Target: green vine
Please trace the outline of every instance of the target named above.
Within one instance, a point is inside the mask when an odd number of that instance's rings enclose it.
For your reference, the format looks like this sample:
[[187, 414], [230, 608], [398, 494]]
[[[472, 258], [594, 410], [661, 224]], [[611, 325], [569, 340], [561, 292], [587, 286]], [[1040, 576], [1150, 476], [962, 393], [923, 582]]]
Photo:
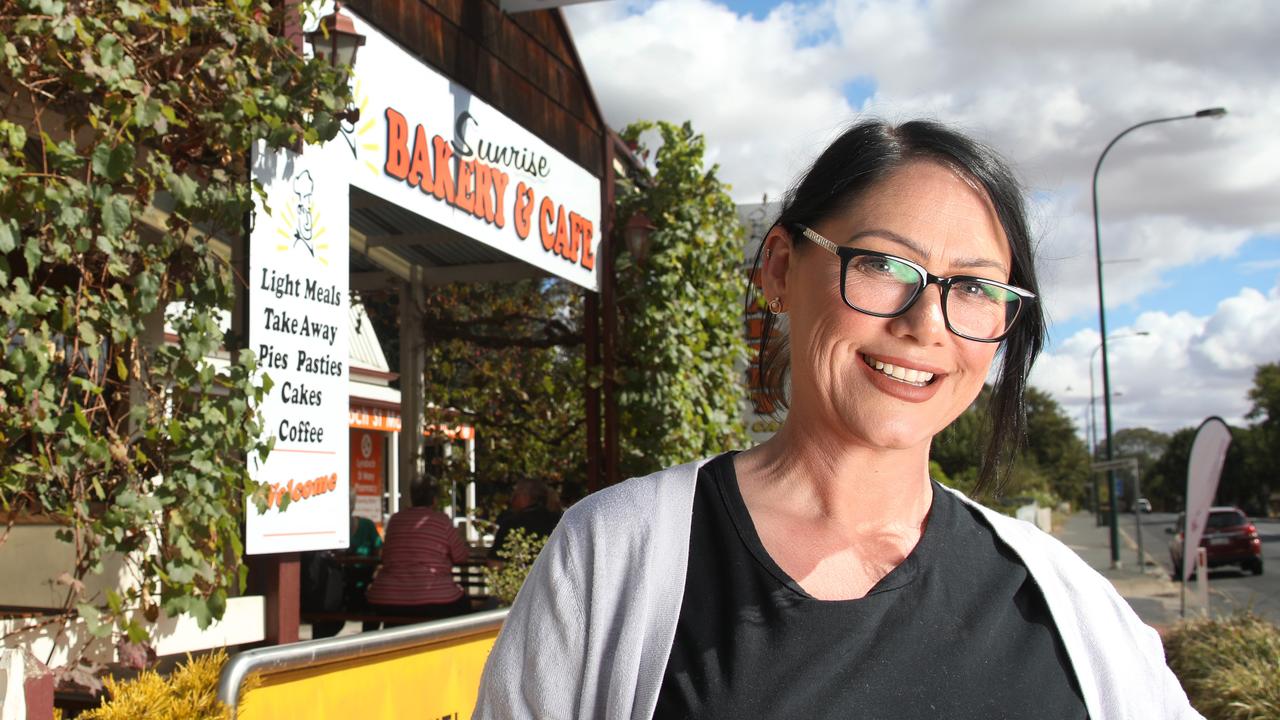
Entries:
[[[717, 168], [704, 169], [705, 139], [688, 124], [664, 122], [631, 124], [620, 134], [646, 160], [653, 154], [652, 178], [647, 183], [619, 182], [616, 227], [622, 228], [635, 212], [644, 212], [654, 226], [646, 259], [639, 261], [626, 252], [618, 260], [621, 363], [622, 461], [624, 478], [744, 446], [746, 439], [741, 407], [745, 391], [742, 380], [747, 350], [742, 326], [744, 281], [742, 232], [728, 188], [717, 176]], [[662, 142], [654, 152], [643, 144], [643, 138], [655, 129]]]
[[[244, 234], [254, 191], [247, 173], [251, 144], [261, 139], [276, 147], [321, 142], [339, 131], [334, 112], [349, 103], [346, 70], [303, 58], [281, 31], [287, 24], [280, 4], [256, 0], [156, 0], [150, 1], [0, 0], [0, 377], [0, 537], [1, 545], [19, 516], [39, 515], [61, 526], [57, 536], [75, 547], [75, 564], [64, 573], [63, 621], [80, 616], [97, 636], [120, 630], [134, 643], [146, 641], [143, 619], [190, 614], [204, 627], [224, 613], [228, 598], [245, 586], [240, 527], [247, 500], [262, 502], [265, 494], [247, 475], [246, 455], [266, 455], [257, 408], [270, 382], [256, 375], [254, 354], [244, 349], [228, 355], [220, 321], [231, 312], [237, 279], [226, 250]], [[82, 582], [119, 553], [138, 582], [102, 596], [89, 596]]]

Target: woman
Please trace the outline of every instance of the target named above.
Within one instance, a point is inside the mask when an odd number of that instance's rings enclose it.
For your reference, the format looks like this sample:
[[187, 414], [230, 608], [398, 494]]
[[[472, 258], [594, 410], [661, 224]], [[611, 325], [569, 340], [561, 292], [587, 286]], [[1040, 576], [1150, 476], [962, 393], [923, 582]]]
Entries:
[[980, 477], [994, 483], [1023, 432], [1022, 395], [1045, 334], [1021, 192], [1008, 167], [989, 149], [935, 123], [863, 123], [852, 127], [828, 147], [790, 193], [757, 258], [771, 319], [786, 317], [787, 339], [762, 347], [760, 369], [780, 402], [789, 377], [789, 413], [780, 431], [761, 446], [632, 480], [589, 497], [567, 512], [518, 597], [487, 664], [475, 717], [597, 718], [968, 717], [1139, 718], [1197, 717], [1163, 660], [1160, 642], [1104, 580], [1058, 542], [1027, 524], [990, 512], [928, 479], [930, 441], [974, 401], [1000, 352], [990, 408], [993, 426]]
[[410, 496], [413, 506], [399, 510], [388, 521], [382, 552], [381, 566], [365, 594], [373, 612], [382, 615], [404, 616], [407, 622], [449, 617], [470, 612], [470, 604], [461, 587], [453, 580], [452, 567], [469, 559], [469, 549], [461, 535], [446, 515], [433, 507], [436, 489], [430, 479], [422, 478], [412, 486]]

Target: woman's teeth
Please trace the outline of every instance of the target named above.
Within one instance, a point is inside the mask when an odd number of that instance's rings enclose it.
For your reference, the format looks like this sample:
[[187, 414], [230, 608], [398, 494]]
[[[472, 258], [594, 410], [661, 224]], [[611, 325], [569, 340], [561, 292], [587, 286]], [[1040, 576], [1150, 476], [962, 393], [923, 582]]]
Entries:
[[928, 384], [934, 377], [933, 373], [900, 367], [880, 361], [865, 354], [862, 358], [869, 366], [894, 379], [918, 387], [922, 387]]

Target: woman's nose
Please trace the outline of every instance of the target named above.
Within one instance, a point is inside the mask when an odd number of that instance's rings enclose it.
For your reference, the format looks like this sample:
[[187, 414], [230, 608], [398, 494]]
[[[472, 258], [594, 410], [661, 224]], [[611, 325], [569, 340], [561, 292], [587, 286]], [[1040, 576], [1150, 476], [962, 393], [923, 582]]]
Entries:
[[891, 319], [889, 328], [895, 336], [911, 339], [922, 345], [938, 344], [948, 332], [943, 307], [943, 287], [934, 283], [927, 285], [906, 312], [899, 316]]

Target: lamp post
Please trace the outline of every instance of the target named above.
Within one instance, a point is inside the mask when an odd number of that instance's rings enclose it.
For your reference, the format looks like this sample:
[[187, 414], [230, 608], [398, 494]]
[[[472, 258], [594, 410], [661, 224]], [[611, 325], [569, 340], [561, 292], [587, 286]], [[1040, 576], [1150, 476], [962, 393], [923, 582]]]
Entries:
[[[1226, 108], [1215, 107], [1201, 110], [1190, 114], [1154, 119], [1138, 123], [1122, 131], [1107, 144], [1095, 164], [1092, 183], [1092, 203], [1095, 234], [1095, 254], [1098, 300], [1099, 321], [1101, 341], [1103, 386], [1104, 424], [1107, 447], [1107, 460], [1113, 460], [1112, 433], [1112, 418], [1110, 396], [1110, 386], [1103, 281], [1103, 266], [1101, 247], [1097, 189], [1099, 172], [1105, 158], [1113, 146], [1128, 133], [1145, 126], [1187, 119], [1208, 118], [1220, 118], [1226, 114]], [[1120, 567], [1118, 528], [1118, 508], [1114, 496], [1114, 471], [1108, 471], [1108, 480], [1112, 498], [1109, 509], [1111, 562], [1112, 567]]]

